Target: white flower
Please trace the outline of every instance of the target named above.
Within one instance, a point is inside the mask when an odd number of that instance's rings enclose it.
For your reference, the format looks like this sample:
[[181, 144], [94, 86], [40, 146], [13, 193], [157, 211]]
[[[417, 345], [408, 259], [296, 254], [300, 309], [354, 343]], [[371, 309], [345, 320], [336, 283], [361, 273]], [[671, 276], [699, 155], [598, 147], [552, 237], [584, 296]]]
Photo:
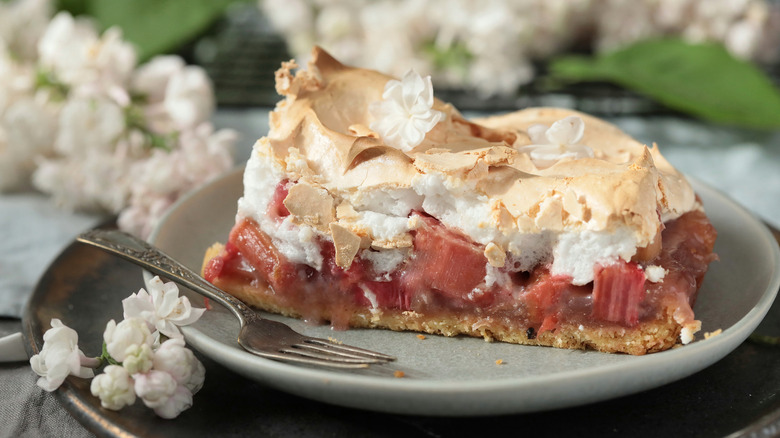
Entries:
[[104, 340], [107, 352], [118, 362], [122, 362], [126, 359], [127, 355], [134, 352], [137, 344], [146, 344], [151, 346], [154, 339], [145, 320], [141, 318], [130, 317], [117, 324], [113, 319], [108, 322], [104, 334]]
[[134, 73], [131, 81], [133, 90], [145, 96], [148, 102], [160, 102], [164, 99], [166, 91], [170, 78], [175, 74], [179, 73], [185, 66], [184, 61], [179, 56], [171, 55], [159, 56], [152, 59], [147, 63], [139, 67]]
[[142, 196], [134, 196], [128, 207], [121, 211], [117, 220], [118, 227], [122, 230], [142, 238], [148, 237], [156, 225], [159, 220], [173, 203], [174, 199], [170, 196], [156, 196], [152, 194], [146, 194]]
[[110, 100], [102, 98], [78, 98], [69, 100], [62, 109], [60, 116], [60, 128], [55, 143], [56, 150], [65, 156], [80, 157], [94, 154], [99, 151], [112, 149], [119, 137], [125, 129], [125, 118], [122, 110], [117, 104]]
[[26, 154], [30, 157], [40, 154], [50, 153], [53, 143], [54, 135], [57, 125], [55, 114], [51, 108], [32, 98], [24, 98], [17, 101], [7, 109], [2, 118], [2, 128], [6, 131], [9, 144], [16, 149], [26, 149]]
[[121, 33], [117, 28], [108, 29], [100, 38], [91, 21], [84, 19], [75, 19], [66, 12], [60, 12], [53, 18], [39, 42], [40, 65], [54, 72], [58, 79], [71, 86], [85, 86], [84, 90], [76, 91], [92, 94], [126, 83], [136, 63], [136, 54], [132, 46], [122, 40]]
[[182, 337], [177, 326], [189, 325], [198, 320], [205, 310], [192, 307], [187, 297], [179, 297], [179, 289], [173, 282], [165, 283], [156, 275], [148, 284], [150, 293], [143, 289], [122, 301], [125, 318], [138, 318], [145, 321], [158, 332], [170, 338]]
[[147, 373], [141, 374], [135, 376], [135, 391], [147, 407], [152, 408], [156, 414], [163, 418], [170, 419], [174, 418], [182, 412], [192, 406], [192, 393], [184, 385], [179, 385], [171, 374], [163, 371], [152, 370]]
[[153, 150], [148, 158], [137, 163], [133, 172], [143, 181], [134, 186], [134, 190], [142, 189], [145, 196], [154, 194], [166, 196], [175, 194], [181, 187], [182, 182], [187, 180], [188, 176], [182, 170], [182, 164], [183, 154], [178, 149], [170, 152], [158, 149]]
[[521, 146], [518, 150], [529, 155], [535, 166], [540, 169], [548, 167], [565, 158], [577, 159], [586, 158], [592, 158], [595, 154], [590, 147], [578, 143], [582, 139], [584, 132], [584, 122], [579, 116], [569, 116], [554, 123], [549, 127], [541, 124], [533, 125], [528, 128], [528, 132], [532, 145]]
[[33, 174], [33, 183], [35, 187], [51, 196], [56, 204], [63, 208], [73, 210], [79, 209], [105, 211], [117, 213], [125, 206], [129, 195], [129, 176], [126, 162], [122, 161], [122, 154], [96, 152], [83, 156], [40, 159], [36, 169]]
[[35, 187], [51, 196], [59, 206], [69, 209], [90, 209], [117, 213], [126, 206], [133, 180], [130, 171], [131, 164], [146, 154], [142, 142], [132, 136], [124, 136], [125, 122], [123, 110], [115, 101], [100, 97], [90, 98], [71, 98], [63, 107], [59, 117], [59, 128], [54, 145], [57, 156], [39, 159], [33, 177]]
[[170, 152], [154, 149], [150, 157], [133, 165], [132, 174], [136, 176], [132, 186], [129, 206], [119, 214], [118, 223], [121, 229], [141, 237], [146, 237], [171, 204], [181, 195], [230, 169], [234, 164], [233, 147], [237, 137], [234, 131], [225, 129], [214, 132], [213, 127], [210, 123], [203, 123], [192, 129], [186, 129], [180, 132], [176, 149]]
[[51, 15], [52, 5], [50, 0], [18, 0], [9, 2], [0, 2], [0, 40], [4, 41], [15, 57], [25, 61], [34, 60], [37, 55], [36, 45], [48, 24]]
[[177, 338], [167, 340], [155, 351], [153, 361], [154, 369], [167, 372], [172, 375], [179, 385], [183, 385], [194, 394], [198, 392], [203, 384], [205, 376], [205, 369], [202, 364], [195, 356], [192, 351], [186, 348], [183, 340]]
[[97, 359], [86, 357], [78, 347], [78, 334], [72, 329], [66, 326], [58, 319], [52, 319], [50, 329], [45, 332], [43, 338], [44, 344], [40, 352], [29, 359], [33, 371], [40, 376], [36, 384], [50, 393], [59, 387], [67, 376], [72, 375], [83, 378], [93, 377], [94, 373], [90, 367], [96, 367], [98, 363]]
[[90, 390], [93, 395], [99, 397], [104, 408], [112, 410], [119, 410], [125, 406], [132, 405], [136, 399], [136, 395], [134, 391], [134, 382], [127, 370], [121, 366], [113, 365], [109, 365], [104, 368], [104, 373], [97, 376], [91, 381]]
[[404, 75], [402, 81], [392, 80], [387, 82], [382, 96], [383, 100], [370, 105], [369, 109], [374, 121], [370, 124], [370, 128], [378, 133], [386, 144], [404, 151], [409, 151], [422, 142], [425, 136], [445, 115], [441, 112], [433, 109], [433, 90], [430, 75], [423, 79], [416, 71], [411, 70]]
[[136, 394], [141, 398], [147, 407], [154, 408], [166, 403], [167, 399], [173, 395], [178, 385], [173, 376], [166, 372], [152, 369], [148, 372], [134, 376], [134, 386]]
[[288, 37], [288, 45], [297, 56], [310, 50], [315, 38], [313, 34], [314, 19], [312, 10], [314, 5], [308, 0], [264, 0], [261, 5], [265, 16], [269, 17], [272, 22], [275, 29]]
[[122, 362], [122, 365], [130, 375], [148, 372], [153, 366], [153, 359], [154, 353], [150, 345], [144, 343], [142, 344], [134, 344], [128, 347], [125, 352], [125, 358]]
[[[211, 123], [203, 123], [192, 129], [182, 131], [180, 135], [181, 160], [187, 168], [182, 170], [189, 174], [193, 186], [201, 184], [231, 169], [234, 163], [233, 155], [235, 143], [239, 135], [234, 131], [229, 129], [220, 129], [215, 132]], [[191, 190], [188, 186], [185, 191]]]
[[80, 56], [77, 56], [98, 37], [94, 28], [88, 21], [81, 19], [76, 21], [68, 12], [60, 12], [51, 20], [38, 44], [39, 59], [42, 64], [51, 68], [55, 68], [63, 64], [67, 65], [79, 61]]
[[179, 384], [176, 388], [173, 394], [167, 398], [164, 402], [153, 408], [154, 412], [159, 416], [166, 419], [172, 419], [177, 417], [182, 412], [190, 408], [193, 403], [193, 394], [185, 387]]
[[471, 64], [469, 68], [469, 77], [481, 97], [486, 98], [498, 95], [510, 95], [516, 91], [519, 86], [531, 81], [534, 76], [534, 69], [530, 60], [520, 59], [515, 61], [503, 60], [498, 62], [494, 59], [488, 56], [478, 56]]
[[29, 97], [22, 97], [12, 102], [4, 112], [0, 109], [0, 191], [19, 189], [29, 186], [30, 177], [35, 167], [35, 161], [37, 157], [46, 155], [51, 153], [56, 127], [56, 117], [52, 109]]
[[203, 69], [196, 66], [188, 66], [179, 70], [170, 77], [165, 91], [164, 106], [169, 116], [179, 128], [193, 127], [208, 120], [214, 106], [214, 100], [211, 82]]

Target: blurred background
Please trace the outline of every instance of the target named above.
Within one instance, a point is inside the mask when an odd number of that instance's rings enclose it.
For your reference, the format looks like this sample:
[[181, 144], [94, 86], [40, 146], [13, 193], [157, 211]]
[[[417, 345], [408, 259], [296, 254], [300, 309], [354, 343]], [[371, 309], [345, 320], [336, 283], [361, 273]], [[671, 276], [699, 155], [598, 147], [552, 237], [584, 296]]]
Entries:
[[[191, 44], [192, 61], [205, 65], [217, 85], [218, 101], [226, 105], [269, 104], [275, 100], [275, 94], [268, 95], [270, 72], [283, 60], [293, 56], [303, 64], [313, 44], [319, 44], [345, 63], [379, 70], [399, 77], [410, 68], [432, 76], [439, 98], [452, 101], [463, 110], [501, 111], [540, 105], [566, 106], [597, 114], [651, 114], [680, 109], [698, 114], [707, 110], [668, 102], [676, 90], [657, 77], [671, 74], [670, 67], [689, 71], [680, 78], [679, 88], [720, 77], [730, 59], [706, 53], [705, 43], [716, 45], [734, 58], [757, 66], [775, 80], [780, 38], [780, 7], [765, 0], [573, 0], [487, 0], [406, 0], [374, 1], [348, 0], [264, 0], [257, 10], [249, 5], [232, 5], [207, 36]], [[622, 50], [634, 66], [608, 66], [608, 54]], [[679, 50], [678, 42], [686, 45], [673, 59], [656, 60], [666, 50]], [[631, 70], [640, 70], [647, 84], [634, 84]], [[242, 84], [257, 84], [250, 93], [241, 92]], [[643, 42], [664, 40], [653, 46], [642, 46]]]
[[[678, 69], [690, 69], [680, 85], [697, 86], [696, 82], [720, 76], [728, 61], [705, 51], [707, 43], [719, 46], [731, 57], [756, 66], [776, 82], [780, 39], [780, 4], [767, 0], [299, 0], [159, 0], [137, 0], [118, 2], [107, 0], [59, 0], [53, 7], [93, 18], [102, 30], [118, 25], [126, 39], [137, 47], [141, 61], [163, 53], [176, 53], [205, 68], [213, 82], [219, 106], [272, 106], [278, 99], [273, 87], [273, 71], [284, 61], [294, 58], [304, 65], [313, 45], [320, 45], [343, 62], [400, 76], [410, 68], [432, 76], [438, 96], [465, 110], [498, 111], [538, 105], [568, 106], [599, 114], [654, 113], [680, 110], [681, 105], [667, 102], [675, 91], [655, 78], [668, 73], [673, 60], [648, 59], [647, 55], [670, 49], [679, 41], [689, 46], [675, 57]], [[624, 57], [634, 61], [652, 83], [644, 87], [631, 83], [628, 71], [602, 71], [608, 54], [628, 49]], [[642, 42], [663, 40], [667, 43], [643, 48]], [[683, 112], [696, 114], [705, 110], [683, 106]]]
[[[728, 59], [718, 59], [703, 48], [708, 42], [723, 48], [728, 55], [756, 66], [776, 80], [780, 38], [780, 4], [762, 0], [342, 0], [183, 1], [179, 0], [114, 2], [102, 0], [64, 0], [55, 5], [77, 15], [92, 16], [103, 29], [119, 25], [126, 39], [137, 46], [142, 60], [167, 51], [180, 54], [190, 62], [204, 66], [214, 82], [219, 105], [240, 106], [273, 105], [278, 98], [273, 89], [273, 72], [282, 61], [294, 58], [304, 65], [313, 45], [320, 45], [345, 63], [401, 76], [410, 68], [432, 76], [439, 98], [454, 101], [462, 110], [507, 110], [536, 105], [572, 106], [590, 112], [608, 114], [663, 112], [681, 107], [667, 102], [674, 89], [666, 88], [656, 76], [670, 73], [671, 59], [662, 63], [651, 56], [682, 42], [689, 46], [676, 56], [677, 68], [691, 70], [679, 86], [697, 86], [696, 82], [722, 75]], [[628, 71], [600, 71], [608, 54], [627, 49], [630, 58], [652, 83], [641, 88], [625, 77]], [[666, 44], [643, 48], [642, 42], [664, 40]], [[569, 62], [580, 61], [580, 70], [573, 71]], [[682, 108], [696, 114], [697, 108]], [[640, 94], [651, 99], [637, 99]]]

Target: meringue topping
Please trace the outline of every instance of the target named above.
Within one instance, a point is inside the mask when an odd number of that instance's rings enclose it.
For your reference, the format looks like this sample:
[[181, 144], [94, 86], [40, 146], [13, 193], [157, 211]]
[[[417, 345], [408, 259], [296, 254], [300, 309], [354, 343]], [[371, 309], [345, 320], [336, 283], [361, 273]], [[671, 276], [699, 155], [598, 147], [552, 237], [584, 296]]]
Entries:
[[[544, 260], [552, 261], [552, 271], [574, 276], [576, 285], [592, 281], [592, 264], [619, 257], [628, 260], [641, 248], [651, 245], [665, 222], [700, 207], [687, 180], [662, 157], [657, 147], [648, 148], [605, 121], [569, 109], [533, 108], [469, 122], [452, 106], [433, 98], [429, 80], [407, 75], [401, 82], [378, 72], [344, 66], [321, 49], [315, 47], [308, 70], [297, 70], [294, 62], [285, 63], [277, 73], [277, 90], [285, 97], [270, 115], [270, 133], [256, 144], [245, 174], [245, 195], [239, 206], [239, 215], [254, 217], [269, 236], [291, 243], [277, 231], [281, 225], [262, 219], [274, 185], [285, 178], [308, 187], [284, 201], [290, 212], [301, 211], [305, 216], [294, 221], [309, 234], [292, 238], [305, 246], [312, 232], [337, 243], [340, 265], [345, 265], [362, 247], [387, 252], [409, 248], [414, 220], [405, 221], [412, 211], [423, 211], [486, 246], [486, 262], [498, 267], [506, 263], [528, 268]], [[313, 249], [287, 245], [295, 260], [306, 262]], [[295, 203], [316, 201], [316, 205], [296, 207]], [[414, 92], [404, 97], [407, 81]]]

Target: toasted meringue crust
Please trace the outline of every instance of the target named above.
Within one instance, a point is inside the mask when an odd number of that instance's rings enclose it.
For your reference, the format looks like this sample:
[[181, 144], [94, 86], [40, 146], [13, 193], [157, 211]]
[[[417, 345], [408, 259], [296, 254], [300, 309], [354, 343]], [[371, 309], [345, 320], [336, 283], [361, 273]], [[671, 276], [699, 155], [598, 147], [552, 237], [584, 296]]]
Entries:
[[[471, 122], [462, 117], [453, 106], [435, 100], [434, 108], [446, 114], [418, 146], [406, 153], [388, 146], [368, 127], [372, 121], [367, 106], [380, 99], [386, 82], [392, 78], [377, 72], [344, 66], [320, 49], [315, 47], [309, 68], [292, 73], [295, 63], [286, 63], [277, 73], [277, 90], [286, 97], [271, 114], [269, 135], [257, 143], [254, 154], [265, 155], [290, 180], [303, 182], [305, 187], [290, 193], [284, 203], [299, 223], [310, 225], [339, 245], [339, 266], [349, 266], [347, 258], [358, 253], [356, 247], [403, 248], [411, 242], [409, 234], [377, 237], [362, 225], [355, 204], [372, 192], [392, 190], [420, 194], [419, 186], [435, 176], [450, 192], [465, 193], [485, 204], [490, 211], [478, 226], [493, 231], [492, 236], [503, 236], [489, 242], [472, 235], [475, 241], [492, 245], [485, 258], [494, 266], [503, 266], [504, 258], [496, 251], [505, 248], [512, 256], [511, 240], [522, 234], [599, 232], [631, 234], [635, 248], [650, 246], [664, 223], [686, 212], [699, 207], [689, 183], [661, 155], [657, 147], [648, 148], [609, 123], [575, 111], [551, 108], [533, 108]], [[548, 125], [570, 115], [580, 116], [586, 124], [582, 143], [594, 149], [594, 158], [562, 160], [542, 170], [516, 148], [529, 144], [528, 127], [540, 123]], [[621, 252], [622, 258], [630, 258], [634, 253]], [[426, 210], [424, 201], [414, 207]]]

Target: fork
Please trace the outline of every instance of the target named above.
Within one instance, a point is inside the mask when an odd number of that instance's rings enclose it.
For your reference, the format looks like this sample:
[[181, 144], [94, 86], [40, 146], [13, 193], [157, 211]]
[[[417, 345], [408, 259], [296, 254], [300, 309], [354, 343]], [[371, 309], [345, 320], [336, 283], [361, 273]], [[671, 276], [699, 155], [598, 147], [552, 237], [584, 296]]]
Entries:
[[153, 273], [159, 275], [188, 288], [223, 305], [233, 313], [240, 321], [240, 329], [237, 341], [239, 345], [249, 352], [265, 358], [297, 363], [342, 368], [365, 368], [372, 364], [381, 364], [396, 360], [393, 356], [343, 344], [337, 344], [328, 340], [306, 336], [295, 331], [283, 323], [263, 318], [241, 301], [221, 290], [182, 264], [148, 243], [127, 233], [116, 230], [94, 229], [77, 237], [77, 241], [97, 247], [140, 266]]

